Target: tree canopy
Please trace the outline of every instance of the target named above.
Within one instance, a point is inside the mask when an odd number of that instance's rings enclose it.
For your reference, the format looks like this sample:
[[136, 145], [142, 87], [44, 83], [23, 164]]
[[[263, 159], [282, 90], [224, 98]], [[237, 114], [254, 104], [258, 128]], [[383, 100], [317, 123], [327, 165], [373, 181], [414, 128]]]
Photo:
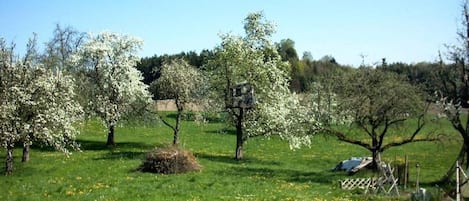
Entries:
[[[369, 150], [373, 155], [373, 161], [376, 168], [380, 153], [391, 147], [418, 141], [431, 140], [426, 137], [418, 137], [417, 135], [421, 130], [425, 123], [426, 104], [418, 88], [408, 83], [396, 74], [382, 71], [383, 70], [368, 68], [360, 68], [336, 77], [334, 91], [337, 96], [337, 111], [345, 112], [347, 116], [351, 119], [352, 126], [361, 131], [365, 135], [358, 135], [353, 133], [338, 129], [334, 126], [326, 127], [326, 131], [338, 137], [339, 140], [358, 145]], [[417, 122], [415, 128], [399, 129], [404, 126], [403, 122], [407, 121], [416, 118]], [[400, 140], [395, 140], [389, 136], [398, 135]]]
[[[79, 131], [73, 126], [80, 118], [82, 114], [82, 108], [75, 99], [74, 84], [73, 77], [62, 74], [60, 70], [53, 72], [28, 59], [20, 60], [15, 60], [13, 56], [13, 47], [8, 47], [3, 39], [0, 42], [0, 103], [0, 143], [7, 150], [6, 165], [6, 173], [11, 174], [13, 170], [13, 149], [16, 143], [22, 143], [24, 147], [29, 149], [29, 145], [38, 142], [51, 146], [58, 150], [68, 153], [68, 148], [79, 148], [75, 142], [75, 138]], [[25, 154], [22, 159], [25, 160]]]
[[202, 99], [201, 93], [204, 87], [204, 79], [202, 74], [199, 70], [192, 66], [182, 59], [178, 59], [174, 60], [171, 60], [164, 63], [161, 69], [161, 74], [158, 79], [151, 83], [151, 89], [154, 94], [163, 94], [159, 97], [163, 96], [169, 99], [173, 99], [177, 108], [176, 124], [173, 126], [160, 115], [160, 119], [173, 130], [173, 143], [174, 145], [178, 144], [178, 135], [180, 128], [181, 117], [186, 105], [191, 102], [193, 103], [197, 102], [197, 98]]
[[[222, 42], [215, 50], [215, 58], [209, 61], [207, 67], [210, 71], [211, 89], [214, 93], [212, 99], [219, 108], [227, 110], [237, 131], [237, 142], [235, 158], [242, 159], [242, 146], [249, 137], [264, 135], [278, 135], [290, 141], [293, 147], [303, 143], [309, 143], [309, 138], [304, 135], [298, 135], [302, 137], [295, 137], [296, 133], [304, 131], [300, 124], [305, 123], [316, 124], [315, 119], [304, 113], [309, 110], [302, 110], [297, 96], [291, 93], [289, 89], [289, 64], [283, 61], [271, 39], [271, 35], [275, 32], [274, 25], [266, 20], [262, 13], [251, 13], [246, 18], [244, 27], [246, 33], [245, 37], [226, 34], [221, 35]], [[253, 86], [255, 96], [255, 106], [251, 109], [236, 108], [231, 105], [230, 92], [232, 88], [241, 83], [247, 83]]]
[[86, 70], [89, 84], [88, 87], [89, 92], [93, 98], [89, 103], [89, 110], [95, 113], [103, 122], [109, 128], [107, 145], [114, 145], [114, 128], [117, 122], [121, 117], [136, 111], [141, 111], [147, 107], [151, 102], [150, 96], [147, 90], [148, 86], [143, 83], [141, 74], [135, 67], [140, 58], [136, 55], [142, 44], [141, 40], [130, 36], [107, 32], [103, 32], [90, 38], [79, 50], [73, 57], [75, 64]]

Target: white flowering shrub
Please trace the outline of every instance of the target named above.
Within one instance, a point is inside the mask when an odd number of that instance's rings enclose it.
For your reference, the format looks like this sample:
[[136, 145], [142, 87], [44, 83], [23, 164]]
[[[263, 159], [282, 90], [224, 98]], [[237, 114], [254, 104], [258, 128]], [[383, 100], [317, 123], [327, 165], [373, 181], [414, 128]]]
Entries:
[[[207, 67], [210, 71], [211, 88], [213, 92], [212, 106], [217, 106], [221, 109], [226, 109], [232, 118], [232, 122], [237, 128], [238, 138], [237, 150], [248, 137], [278, 135], [289, 142], [291, 148], [296, 148], [302, 145], [309, 145], [312, 134], [316, 133], [321, 126], [314, 111], [317, 107], [311, 108], [306, 105], [302, 105], [298, 96], [289, 90], [289, 66], [287, 62], [283, 62], [270, 38], [276, 27], [271, 23], [264, 20], [262, 13], [251, 13], [245, 20], [245, 26], [246, 36], [244, 37], [227, 34], [221, 35], [221, 45], [215, 49], [215, 58], [207, 63]], [[245, 111], [237, 108], [230, 108], [229, 92], [231, 87], [239, 83], [249, 83], [254, 87], [255, 104], [254, 108]], [[239, 121], [241, 121], [241, 132]]]
[[252, 136], [263, 135], [265, 136], [278, 135], [289, 142], [290, 148], [294, 149], [299, 148], [304, 145], [309, 146], [311, 143], [311, 137], [321, 128], [321, 124], [318, 120], [312, 108], [302, 104], [297, 94], [285, 94], [273, 92], [271, 95], [276, 98], [270, 100], [275, 100], [275, 102], [269, 103], [262, 103], [256, 106], [256, 110], [252, 111], [252, 116], [257, 118], [248, 119], [245, 123], [248, 135]]
[[171, 124], [161, 116], [160, 117], [164, 124], [171, 128], [173, 131], [173, 143], [174, 145], [178, 144], [178, 137], [182, 115], [184, 111], [186, 104], [190, 102], [195, 103], [203, 97], [200, 96], [204, 82], [204, 78], [198, 69], [190, 65], [182, 59], [171, 61], [166, 61], [163, 65], [161, 71], [161, 76], [150, 85], [152, 85], [153, 93], [159, 93], [161, 98], [162, 97], [173, 99], [177, 108], [177, 115], [175, 125]]
[[182, 59], [175, 59], [177, 60], [167, 61], [162, 65], [160, 73], [161, 73], [160, 77], [151, 84], [155, 90], [152, 92], [161, 94], [161, 96], [172, 99], [178, 99], [182, 106], [189, 102], [193, 102], [196, 101], [196, 98], [200, 98], [201, 88], [203, 88], [204, 82], [204, 78], [201, 72], [196, 68], [192, 66]]
[[52, 73], [52, 71], [47, 71], [40, 69], [35, 70], [39, 71], [40, 75], [36, 80], [35, 84], [37, 88], [33, 97], [36, 103], [37, 110], [43, 113], [33, 118], [34, 126], [32, 131], [34, 139], [39, 139], [42, 141], [58, 150], [68, 153], [66, 146], [70, 145], [75, 148], [78, 148], [78, 144], [76, 144], [74, 140], [78, 131], [74, 125], [76, 123], [81, 119], [83, 111], [80, 105], [75, 99], [75, 86], [73, 78], [70, 76], [61, 74], [60, 72]]
[[78, 144], [74, 141], [79, 131], [73, 126], [81, 118], [82, 110], [81, 106], [74, 99], [75, 95], [74, 90], [75, 85], [72, 77], [63, 75], [59, 72], [54, 72], [45, 69], [35, 63], [15, 61], [4, 56], [11, 54], [6, 51], [2, 42], [0, 69], [0, 142], [2, 146], [7, 149], [6, 168], [6, 173], [11, 174], [13, 165], [12, 152], [15, 144], [20, 142], [27, 146], [39, 142], [55, 148], [68, 154], [70, 147], [78, 149]]
[[438, 116], [443, 116], [447, 118], [452, 124], [457, 125], [456, 127], [457, 127], [461, 124], [460, 119], [461, 114], [463, 114], [462, 112], [462, 108], [461, 103], [455, 101], [450, 99], [447, 98], [449, 97], [444, 97], [444, 96], [436, 92], [435, 91], [435, 96], [437, 99], [435, 103], [435, 104], [440, 111], [442, 113]]
[[303, 94], [302, 103], [304, 105], [306, 105], [310, 112], [324, 127], [334, 125], [350, 125], [354, 122], [354, 118], [351, 111], [340, 107], [340, 103], [338, 100], [339, 98], [337, 94], [332, 91], [332, 86], [326, 86], [330, 83], [324, 84], [319, 82], [315, 82], [310, 84], [308, 93]]
[[90, 87], [89, 92], [92, 98], [89, 103], [88, 109], [97, 115], [109, 129], [107, 145], [114, 145], [114, 127], [119, 119], [126, 115], [136, 111], [140, 111], [151, 103], [151, 98], [146, 86], [142, 81], [143, 78], [141, 74], [135, 67], [139, 59], [137, 52], [141, 47], [143, 41], [134, 37], [108, 32], [104, 32], [94, 36], [91, 35], [89, 40], [84, 44], [72, 58], [74, 64], [86, 69], [89, 77]]

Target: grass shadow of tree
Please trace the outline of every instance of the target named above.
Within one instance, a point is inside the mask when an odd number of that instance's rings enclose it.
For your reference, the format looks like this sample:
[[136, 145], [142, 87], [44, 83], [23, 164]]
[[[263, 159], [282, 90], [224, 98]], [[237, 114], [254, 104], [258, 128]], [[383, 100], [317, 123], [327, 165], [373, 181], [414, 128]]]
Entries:
[[111, 151], [107, 153], [102, 155], [101, 157], [93, 158], [93, 160], [128, 160], [139, 159], [143, 159], [146, 152], [144, 151]]
[[266, 165], [281, 165], [281, 163], [277, 161], [269, 161], [256, 158], [252, 157], [246, 157], [241, 160], [235, 160], [234, 156], [224, 155], [216, 155], [204, 153], [195, 153], [196, 158], [199, 158], [217, 162], [232, 164], [247, 164]]
[[[38, 142], [37, 143], [33, 143], [30, 147], [30, 149], [34, 150], [38, 150], [42, 152], [55, 152], [56, 150], [51, 146], [49, 146], [45, 144]], [[21, 145], [15, 145], [15, 147], [23, 147], [22, 143]]]
[[108, 145], [103, 141], [83, 140], [77, 140], [77, 143], [79, 143], [82, 150], [88, 150], [92, 151], [107, 150], [120, 149], [137, 148], [147, 150], [145, 149], [150, 149], [156, 146], [159, 146], [159, 144], [155, 145], [139, 142], [117, 142], [115, 146], [110, 146]]
[[287, 182], [302, 183], [310, 183], [333, 184], [348, 175], [344, 172], [334, 172], [329, 170], [329, 169], [317, 171], [306, 171], [290, 169], [280, 168], [283, 162], [275, 161], [271, 161], [259, 159], [260, 158], [247, 157], [240, 161], [235, 160], [231, 155], [215, 155], [204, 153], [195, 153], [195, 157], [202, 159], [223, 163], [232, 164], [246, 164], [250, 166], [236, 166], [225, 169], [219, 174], [226, 174], [235, 175], [241, 177], [256, 177], [268, 179], [274, 178], [278, 179], [279, 178]]
[[327, 170], [315, 172], [313, 171], [304, 171], [288, 169], [280, 169], [268, 167], [240, 167], [233, 167], [224, 171], [225, 175], [226, 173], [242, 177], [255, 177], [269, 179], [274, 178], [283, 180], [287, 182], [302, 183], [310, 183], [333, 184], [337, 181], [343, 178], [344, 175], [339, 173], [333, 172]]
[[236, 130], [231, 128], [220, 128], [222, 129], [218, 129], [205, 131], [205, 133], [212, 134], [221, 134], [232, 135], [236, 135]]
[[[184, 111], [182, 114], [182, 119], [185, 121], [193, 121], [198, 118], [195, 116], [200, 115], [202, 115], [205, 121], [212, 123], [225, 123], [226, 121], [226, 117], [221, 116], [217, 116], [205, 113], [190, 111]], [[176, 120], [177, 116], [177, 113], [175, 112], [160, 112], [159, 114], [164, 118], [172, 120]]]
[[[162, 143], [153, 145], [145, 143], [139, 142], [117, 142], [115, 146], [111, 146], [107, 145], [104, 141], [99, 141], [87, 140], [79, 139], [75, 141], [80, 145], [80, 150], [85, 151], [87, 150], [92, 151], [110, 150], [119, 149], [124, 149], [135, 148], [144, 149], [144, 150], [153, 148], [156, 146], [161, 146], [164, 144]], [[51, 146], [49, 146], [45, 144], [37, 142], [37, 143], [32, 144], [30, 148], [36, 150], [38, 150], [42, 152], [53, 152], [57, 151]], [[22, 147], [22, 145], [18, 144], [17, 147]]]
[[101, 141], [85, 140], [76, 140], [81, 146], [82, 151], [109, 151], [99, 157], [93, 158], [93, 160], [120, 160], [124, 159], [128, 160], [137, 159], [143, 159], [144, 155], [153, 148], [157, 147], [168, 146], [164, 143], [152, 144], [140, 142], [119, 142], [114, 146], [108, 146], [105, 142]]

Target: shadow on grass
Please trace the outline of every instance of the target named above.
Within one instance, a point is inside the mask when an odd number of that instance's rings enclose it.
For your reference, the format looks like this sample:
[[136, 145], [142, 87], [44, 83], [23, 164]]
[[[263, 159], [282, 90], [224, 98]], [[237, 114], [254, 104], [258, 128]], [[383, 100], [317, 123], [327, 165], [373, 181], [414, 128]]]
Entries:
[[145, 154], [150, 151], [156, 147], [164, 147], [169, 145], [164, 143], [152, 144], [143, 143], [139, 142], [124, 142], [118, 143], [114, 146], [107, 146], [104, 142], [100, 141], [96, 141], [80, 140], [81, 148], [84, 151], [95, 151], [108, 150], [108, 152], [99, 157], [93, 158], [93, 160], [123, 160], [143, 159]]
[[205, 131], [206, 133], [213, 134], [223, 134], [232, 135], [236, 135], [236, 130], [229, 128], [224, 128], [220, 129], [212, 130]]
[[85, 151], [88, 150], [94, 151], [105, 150], [122, 149], [133, 148], [137, 148], [145, 150], [150, 149], [159, 145], [153, 145], [145, 143], [139, 142], [117, 142], [115, 146], [110, 146], [106, 145], [106, 143], [102, 141], [82, 140], [77, 140], [77, 144], [78, 142], [81, 146], [81, 149]]
[[[280, 179], [287, 182], [302, 183], [311, 183], [332, 184], [343, 178], [347, 174], [342, 172], [333, 172], [329, 170], [317, 171], [306, 171], [281, 168], [282, 163], [277, 161], [269, 161], [256, 158], [248, 157], [240, 161], [235, 160], [231, 155], [212, 155], [204, 153], [195, 153], [197, 158], [218, 162], [232, 164], [240, 164], [240, 166], [236, 166], [220, 171], [220, 174], [226, 174], [235, 175], [241, 177], [257, 177], [269, 179]], [[255, 167], [257, 166], [268, 166], [266, 167]], [[242, 167], [241, 164], [245, 164]]]
[[[203, 115], [204, 119], [207, 121], [211, 123], [222, 123], [226, 122], [226, 118], [222, 116], [213, 115], [200, 113], [201, 112], [185, 111], [182, 115], [182, 119], [185, 121], [193, 121], [196, 119], [196, 115], [200, 115], [199, 114]], [[163, 117], [169, 120], [175, 120], [177, 117], [177, 113], [175, 112], [160, 112], [159, 114]]]
[[6, 169], [3, 165], [4, 165], [3, 163], [0, 167], [0, 178], [4, 177], [6, 178], [11, 177], [15, 177], [17, 176], [26, 178], [33, 177], [38, 174], [50, 173], [49, 172], [48, 170], [44, 171], [44, 169], [39, 168], [34, 165], [33, 163], [29, 162], [21, 162], [21, 157], [15, 157], [14, 160], [13, 167], [13, 171], [11, 175], [7, 175], [6, 173]]
[[208, 160], [215, 162], [227, 163], [232, 164], [247, 164], [266, 165], [281, 165], [281, 163], [276, 161], [270, 161], [262, 160], [257, 158], [249, 157], [244, 158], [241, 160], [236, 160], [235, 161], [234, 156], [222, 155], [213, 155], [205, 153], [195, 153], [195, 157]]
[[111, 152], [104, 154], [101, 157], [93, 158], [93, 160], [124, 160], [143, 159], [145, 154], [146, 154], [146, 151], [111, 151]]
[[[38, 150], [42, 152], [53, 152], [57, 151], [51, 146], [48, 146], [39, 142], [37, 142], [33, 144], [30, 147], [30, 149]], [[14, 147], [23, 147], [22, 143], [20, 146], [20, 144]]]
[[281, 179], [287, 182], [302, 183], [311, 183], [332, 184], [337, 181], [343, 178], [344, 175], [328, 171], [321, 171], [317, 172], [309, 171], [303, 171], [287, 169], [279, 169], [267, 167], [243, 167], [233, 167], [232, 168], [223, 170], [222, 172], [241, 177], [258, 177], [267, 179], [271, 179], [273, 178], [277, 179]]
[[[131, 148], [134, 149], [136, 148], [148, 151], [153, 148], [157, 146], [157, 147], [164, 146], [164, 144], [156, 144], [154, 145], [145, 143], [137, 142], [117, 142], [115, 146], [108, 146], [105, 142], [101, 141], [83, 140], [79, 139], [75, 141], [80, 145], [80, 149], [83, 151], [97, 151], [108, 150], [112, 151], [117, 149], [121, 150], [122, 149], [127, 149]], [[48, 146], [42, 143], [38, 142], [37, 142], [32, 145], [31, 144], [31, 149], [38, 150], [42, 152], [55, 152], [58, 150], [55, 150], [52, 146]], [[22, 145], [18, 144], [17, 147], [22, 147]]]

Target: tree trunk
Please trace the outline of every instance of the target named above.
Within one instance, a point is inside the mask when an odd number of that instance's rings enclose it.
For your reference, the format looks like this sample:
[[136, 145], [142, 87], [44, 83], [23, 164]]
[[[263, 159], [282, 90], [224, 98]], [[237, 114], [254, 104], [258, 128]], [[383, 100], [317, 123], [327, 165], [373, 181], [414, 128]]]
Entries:
[[108, 132], [108, 136], [106, 145], [114, 146], [115, 145], [114, 136], [114, 125], [115, 127], [114, 123], [110, 123], [109, 125]]
[[469, 104], [467, 100], [469, 100], [469, 87], [468, 78], [466, 73], [466, 69], [464, 60], [461, 60], [461, 81], [464, 85], [461, 88], [461, 92], [460, 90], [461, 97], [460, 97], [462, 101], [460, 101], [462, 107], [464, 108], [468, 108], [469, 106]]
[[461, 164], [463, 164], [465, 163], [465, 168], [466, 170], [469, 169], [469, 138], [468, 138], [464, 140], [463, 148], [465, 152], [465, 161], [463, 157], [460, 161]]
[[179, 142], [179, 138], [180, 124], [182, 116], [183, 108], [183, 106], [179, 98], [176, 98], [175, 101], [177, 109], [176, 123], [174, 128], [173, 141], [173, 145], [177, 145]]
[[26, 143], [24, 144], [23, 145], [23, 151], [22, 158], [22, 162], [29, 162], [30, 158], [30, 145]]
[[[451, 163], [453, 164], [443, 176], [440, 180], [435, 182], [434, 184], [447, 184], [451, 181], [456, 170], [456, 162]], [[456, 161], [459, 161], [464, 160], [464, 156], [467, 154], [465, 150], [466, 150], [465, 145], [463, 145], [457, 158], [456, 157]]]
[[243, 156], [243, 146], [244, 142], [242, 126], [242, 122], [244, 114], [243, 108], [239, 108], [240, 112], [238, 116], [237, 115], [236, 128], [236, 146], [235, 159], [238, 160], [242, 160]]
[[5, 163], [6, 167], [5, 174], [7, 175], [11, 175], [13, 172], [13, 145], [7, 144], [7, 150], [6, 161]]
[[178, 112], [176, 120], [176, 124], [173, 132], [173, 145], [178, 145], [179, 143], [179, 123], [180, 115]]
[[379, 150], [378, 149], [374, 149], [370, 151], [372, 151], [372, 163], [371, 165], [372, 169], [377, 170], [380, 160], [381, 162]]
[[380, 161], [380, 157], [378, 143], [378, 139], [375, 137], [373, 137], [372, 140], [372, 148], [370, 150], [372, 153], [372, 163], [371, 165], [372, 169], [377, 170]]
[[[461, 80], [464, 85], [461, 90], [461, 98], [462, 100], [460, 102], [462, 107], [467, 108], [469, 107], [469, 102], [468, 104], [469, 96], [469, 89], [468, 76], [466, 70], [465, 59], [461, 59], [461, 77], [462, 75]], [[469, 44], [469, 15], [468, 11], [467, 2], [466, 2], [463, 9], [464, 9], [464, 14], [465, 30], [466, 32], [464, 36], [465, 40], [464, 41], [466, 48], [466, 58], [469, 58], [469, 50], [468, 52]]]
[[[453, 178], [453, 176], [456, 170], [456, 161], [460, 161], [458, 162], [463, 165], [465, 164], [466, 170], [468, 170], [469, 168], [469, 135], [462, 130], [467, 130], [465, 129], [457, 129], [463, 139], [463, 143], [459, 153], [456, 159], [457, 160], [452, 163], [453, 164], [449, 169], [443, 176], [439, 181], [435, 182], [435, 184], [446, 184], [450, 182]], [[466, 123], [466, 129], [469, 125], [469, 119]], [[459, 123], [462, 124], [461, 120], [458, 120]], [[452, 123], [454, 127], [456, 127], [453, 121]]]

